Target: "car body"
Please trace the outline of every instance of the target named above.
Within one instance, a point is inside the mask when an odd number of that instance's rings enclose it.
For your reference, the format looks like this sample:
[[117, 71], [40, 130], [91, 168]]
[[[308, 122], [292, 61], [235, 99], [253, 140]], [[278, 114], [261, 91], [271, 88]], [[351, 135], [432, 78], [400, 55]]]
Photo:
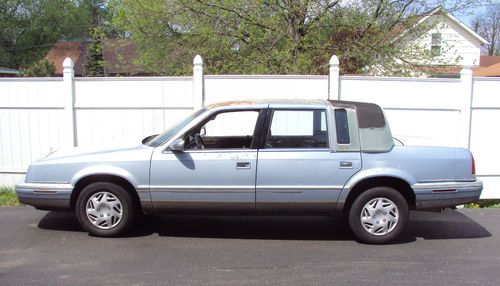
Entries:
[[426, 209], [447, 207], [477, 201], [482, 191], [482, 183], [476, 179], [472, 154], [467, 149], [457, 148], [396, 146], [382, 109], [376, 104], [341, 101], [310, 100], [264, 100], [260, 101], [238, 101], [214, 104], [202, 109], [160, 134], [146, 138], [141, 145], [109, 150], [82, 150], [58, 151], [30, 165], [24, 182], [15, 186], [20, 202], [42, 209], [76, 209], [79, 220], [88, 231], [96, 235], [111, 236], [125, 232], [136, 213], [189, 212], [204, 212], [310, 214], [345, 214], [349, 216], [351, 227], [361, 241], [376, 243], [388, 242], [398, 236], [406, 224], [409, 209]]

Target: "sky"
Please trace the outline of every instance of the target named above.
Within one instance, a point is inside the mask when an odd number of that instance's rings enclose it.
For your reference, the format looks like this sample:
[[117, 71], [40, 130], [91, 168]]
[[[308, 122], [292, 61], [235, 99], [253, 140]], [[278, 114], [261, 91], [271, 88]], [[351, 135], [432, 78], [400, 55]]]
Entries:
[[[485, 11], [485, 6], [487, 5], [484, 5], [484, 6], [473, 9], [464, 15], [458, 15], [460, 14], [455, 15], [453, 15], [465, 24], [470, 27], [472, 27], [472, 22], [476, 15], [481, 13]], [[500, 3], [500, 1], [494, 0], [496, 1], [490, 1], [493, 3]]]

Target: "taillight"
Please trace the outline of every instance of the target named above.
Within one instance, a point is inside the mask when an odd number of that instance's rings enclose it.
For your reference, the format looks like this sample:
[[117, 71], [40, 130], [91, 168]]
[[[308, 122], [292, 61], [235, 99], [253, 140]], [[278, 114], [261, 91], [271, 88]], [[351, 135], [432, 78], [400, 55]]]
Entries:
[[472, 176], [475, 177], [476, 173], [475, 166], [475, 162], [474, 157], [471, 152], [472, 164]]

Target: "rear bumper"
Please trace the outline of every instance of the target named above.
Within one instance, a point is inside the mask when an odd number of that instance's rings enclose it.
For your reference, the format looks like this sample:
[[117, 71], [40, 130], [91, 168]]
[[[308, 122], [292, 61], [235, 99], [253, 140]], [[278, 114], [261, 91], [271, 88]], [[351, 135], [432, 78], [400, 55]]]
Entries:
[[416, 208], [420, 209], [441, 208], [455, 206], [463, 204], [475, 202], [479, 200], [483, 187], [482, 181], [477, 180], [472, 181], [460, 182], [444, 182], [422, 183], [414, 184], [412, 187], [415, 192], [416, 198]]
[[16, 185], [16, 191], [18, 198], [21, 203], [34, 206], [35, 208], [47, 210], [70, 209], [70, 200], [73, 186], [69, 184], [41, 183], [21, 183]]

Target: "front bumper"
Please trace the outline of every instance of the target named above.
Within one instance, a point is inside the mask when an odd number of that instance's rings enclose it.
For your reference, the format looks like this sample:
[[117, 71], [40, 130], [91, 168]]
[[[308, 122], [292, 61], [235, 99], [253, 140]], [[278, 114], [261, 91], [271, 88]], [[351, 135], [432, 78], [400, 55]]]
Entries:
[[455, 206], [463, 204], [476, 202], [479, 200], [483, 187], [482, 181], [477, 180], [472, 181], [458, 182], [443, 182], [421, 183], [414, 184], [412, 187], [415, 192], [416, 198], [416, 208], [420, 209], [441, 208]]
[[65, 209], [70, 209], [70, 200], [73, 189], [73, 185], [62, 183], [20, 183], [15, 187], [18, 198], [21, 203], [33, 206], [38, 209], [50, 210]]

